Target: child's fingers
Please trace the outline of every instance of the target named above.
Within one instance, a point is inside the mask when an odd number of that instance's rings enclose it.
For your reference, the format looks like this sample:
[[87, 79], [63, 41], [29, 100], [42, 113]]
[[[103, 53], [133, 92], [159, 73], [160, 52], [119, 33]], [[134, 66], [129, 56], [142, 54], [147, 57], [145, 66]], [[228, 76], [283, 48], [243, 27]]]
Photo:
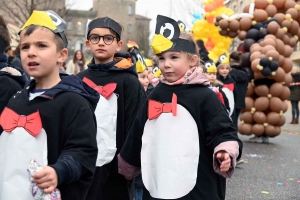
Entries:
[[49, 194], [53, 192], [55, 188], [56, 187], [51, 186], [46, 188], [45, 187], [44, 192], [47, 194]]
[[35, 173], [33, 176], [34, 179], [40, 179], [46, 176], [47, 174], [48, 173], [44, 170], [42, 170], [40, 171]]

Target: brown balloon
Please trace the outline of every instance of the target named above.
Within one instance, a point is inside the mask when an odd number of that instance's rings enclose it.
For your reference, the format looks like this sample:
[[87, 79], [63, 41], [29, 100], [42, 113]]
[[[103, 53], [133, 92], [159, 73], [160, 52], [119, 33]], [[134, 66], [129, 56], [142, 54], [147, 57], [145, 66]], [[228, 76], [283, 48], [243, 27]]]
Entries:
[[295, 47], [297, 44], [298, 43], [298, 39], [295, 37], [290, 37], [289, 44], [291, 47]]
[[255, 8], [261, 9], [265, 9], [268, 5], [268, 1], [266, 0], [255, 0]]
[[252, 132], [255, 136], [259, 136], [263, 135], [263, 134], [265, 130], [265, 129], [264, 125], [260, 124], [254, 124], [252, 127]]
[[286, 120], [285, 116], [281, 116], [279, 121], [277, 125], [278, 126], [283, 126], [285, 124]]
[[269, 106], [269, 101], [268, 97], [258, 97], [254, 102], [254, 106], [257, 112], [258, 111], [265, 111]]
[[239, 39], [241, 40], [245, 40], [247, 33], [246, 31], [240, 31], [238, 34]]
[[282, 30], [284, 29], [278, 29], [277, 33], [275, 34], [278, 39], [282, 40], [283, 39], [285, 34], [287, 34]]
[[276, 71], [276, 72], [275, 76], [270, 76], [270, 78], [275, 80], [277, 82], [281, 82], [279, 83], [284, 82], [285, 76], [285, 72], [280, 66]]
[[251, 110], [254, 106], [254, 100], [250, 97], [245, 97], [245, 102], [246, 106], [245, 110], [247, 111], [251, 111]]
[[250, 52], [253, 53], [258, 51], [259, 52], [263, 51], [262, 50], [262, 46], [261, 48], [260, 44], [256, 43], [254, 44], [250, 47]]
[[253, 118], [255, 122], [259, 124], [263, 124], [266, 123], [267, 118], [266, 117], [265, 113], [260, 111], [256, 111], [253, 115]]
[[270, 137], [274, 137], [275, 136], [274, 132], [275, 134], [275, 127], [271, 125], [268, 125], [265, 129], [265, 134]]
[[291, 75], [288, 73], [285, 74], [284, 86], [290, 86], [290, 83], [292, 83], [293, 79]]
[[253, 53], [250, 55], [250, 60], [252, 63], [255, 59], [260, 58], [261, 58], [262, 54], [262, 53], [258, 51]]
[[235, 31], [235, 32], [239, 30], [240, 28], [240, 22], [237, 20], [232, 20], [229, 24], [229, 28], [231, 31]]
[[272, 84], [269, 90], [270, 90], [270, 95], [271, 93], [272, 97], [278, 97], [282, 94], [283, 90], [283, 85], [280, 83], [276, 83]]
[[278, 61], [279, 59], [279, 53], [275, 50], [269, 50], [266, 54], [266, 56], [270, 58], [270, 57], [274, 59], [272, 60]]
[[226, 30], [222, 30], [218, 33], [223, 36], [228, 36], [228, 31]]
[[261, 9], [255, 9], [253, 15], [254, 15], [254, 19], [256, 22], [260, 22], [265, 21], [268, 19], [268, 14], [265, 10]]
[[252, 26], [252, 19], [248, 17], [243, 17], [245, 18], [241, 18], [240, 23], [240, 29], [244, 31], [248, 31]]
[[263, 76], [261, 72], [254, 72], [254, 79], [261, 79], [266, 78], [264, 75]]
[[254, 90], [257, 95], [261, 97], [263, 96], [267, 97], [269, 93], [269, 88], [265, 85], [258, 85], [260, 86], [256, 86]]
[[270, 111], [271, 109], [274, 113], [275, 112], [279, 113], [281, 111], [282, 107], [282, 102], [280, 98], [276, 97], [272, 97], [270, 100], [269, 106], [270, 104]]
[[282, 40], [278, 39], [276, 39], [276, 50], [281, 54], [279, 55], [284, 55], [284, 50], [285, 52], [284, 45], [284, 44]]
[[274, 137], [279, 135], [281, 132], [281, 127], [275, 126]]
[[282, 40], [283, 41], [285, 45], [289, 45], [290, 39], [288, 35], [286, 34], [285, 34]]
[[249, 97], [251, 97], [253, 95], [254, 91], [254, 87], [252, 82], [249, 82], [248, 84], [246, 96]]
[[289, 30], [290, 33], [294, 35], [298, 35], [297, 34], [299, 27], [299, 22], [295, 20], [293, 20], [291, 24], [291, 28]]
[[286, 58], [282, 55], [279, 56], [279, 62], [278, 60], [279, 66], [282, 66], [284, 63], [285, 59]]
[[274, 47], [275, 48], [276, 47], [276, 43], [275, 39], [269, 38], [267, 38], [263, 40], [261, 44], [261, 46], [264, 46], [262, 47], [267, 46], [269, 45]]
[[292, 25], [291, 21], [289, 20], [283, 20], [281, 24], [282, 29], [283, 27], [287, 27], [285, 28], [290, 29]]
[[283, 91], [279, 98], [284, 101], [285, 100], [287, 100], [289, 98], [290, 94], [290, 89], [286, 86], [284, 86], [283, 89]]
[[293, 7], [289, 8], [286, 12], [286, 14], [290, 14], [295, 21], [298, 17], [298, 11]]
[[276, 126], [279, 122], [281, 117], [279, 113], [273, 112], [269, 112], [266, 117], [267, 122], [268, 124]]
[[277, 9], [279, 9], [283, 7], [284, 7], [285, 3], [285, 1], [281, 0], [273, 0], [273, 4], [275, 5]]
[[281, 66], [285, 73], [289, 73], [292, 69], [293, 67], [293, 63], [291, 59], [289, 58], [285, 58], [284, 62], [285, 63]]
[[246, 5], [243, 10], [244, 13], [249, 13], [250, 5], [250, 3]]
[[251, 124], [253, 123], [253, 114], [251, 112], [247, 111], [243, 113], [242, 113], [240, 117], [240, 121], [243, 121], [244, 123]]
[[263, 55], [264, 53], [266, 56], [267, 52], [268, 52], [272, 50], [276, 50], [277, 49], [273, 46], [271, 45], [267, 45], [263, 47], [261, 51]]
[[293, 50], [289, 45], [285, 45], [284, 48], [284, 56], [286, 57], [290, 57], [293, 51]]
[[219, 25], [222, 30], [227, 30], [225, 29], [229, 28], [229, 24], [228, 20], [221, 20], [219, 23]]
[[251, 124], [241, 123], [240, 125], [239, 123], [238, 129], [239, 133], [243, 135], [250, 135], [252, 134], [251, 130], [252, 132], [252, 126]]
[[256, 67], [259, 65], [260, 59], [261, 58], [258, 58], [254, 60], [251, 64], [251, 68], [253, 72], [260, 73], [260, 70]]
[[282, 106], [282, 110], [284, 114], [288, 109], [288, 105], [286, 101], [283, 101]]
[[275, 35], [280, 27], [279, 26], [277, 22], [273, 21], [274, 22], [270, 22], [267, 27], [268, 33], [270, 33], [274, 35]]
[[266, 35], [264, 39], [266, 39], [270, 38], [274, 40], [278, 39], [274, 36], [275, 35], [269, 34], [267, 35]]
[[[282, 13], [278, 13], [276, 14], [275, 14], [273, 18], [276, 18], [277, 19], [279, 24], [281, 24], [284, 19], [285, 21], [285, 15]], [[276, 22], [275, 21], [275, 23], [276, 23]]]
[[266, 9], [265, 9], [268, 14], [269, 17], [273, 17], [277, 12], [277, 9], [275, 5], [270, 4], [270, 5], [267, 6]]
[[238, 32], [234, 31], [229, 31], [228, 34], [229, 37], [234, 38], [238, 35]]
[[284, 7], [285, 10], [287, 10], [291, 8], [294, 8], [296, 4], [295, 1], [286, 1]]

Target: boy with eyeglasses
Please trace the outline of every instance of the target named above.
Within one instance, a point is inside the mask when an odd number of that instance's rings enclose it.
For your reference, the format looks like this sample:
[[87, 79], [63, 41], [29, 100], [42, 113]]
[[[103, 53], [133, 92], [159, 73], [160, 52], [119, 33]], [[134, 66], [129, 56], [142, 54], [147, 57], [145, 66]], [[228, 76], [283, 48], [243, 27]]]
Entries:
[[129, 54], [116, 53], [121, 50], [123, 43], [121, 39], [122, 26], [109, 17], [95, 18], [88, 24], [86, 46], [93, 53], [93, 58], [87, 70], [80, 72], [77, 76], [101, 94], [100, 100], [95, 111], [97, 122], [97, 132], [98, 154], [96, 165], [96, 171], [94, 175], [93, 182], [88, 193], [87, 199], [92, 200], [129, 200], [130, 183], [123, 176], [118, 173], [118, 164], [117, 157], [125, 141], [130, 128], [138, 111], [146, 97], [145, 92], [137, 77], [136, 68], [136, 58]]

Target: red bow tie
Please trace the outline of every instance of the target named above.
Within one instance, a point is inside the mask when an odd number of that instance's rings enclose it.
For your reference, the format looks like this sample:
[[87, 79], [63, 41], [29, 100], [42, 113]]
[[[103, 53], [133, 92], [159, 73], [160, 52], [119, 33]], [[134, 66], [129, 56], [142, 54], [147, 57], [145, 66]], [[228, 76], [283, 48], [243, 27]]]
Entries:
[[231, 91], [235, 90], [234, 89], [234, 84], [232, 83], [228, 84], [224, 84], [223, 87], [224, 88], [226, 88], [230, 90]]
[[39, 111], [38, 111], [27, 116], [21, 115], [19, 115], [12, 110], [6, 107], [5, 107], [3, 111], [0, 119], [0, 123], [4, 131], [9, 132], [13, 131], [16, 127], [22, 127], [29, 133], [34, 137], [40, 132], [42, 128], [42, 124], [40, 116]]
[[172, 99], [172, 103], [166, 103], [168, 104], [158, 102], [153, 100], [149, 100], [148, 109], [148, 116], [149, 120], [152, 120], [157, 118], [163, 113], [172, 113], [174, 117], [175, 115], [176, 117], [177, 109], [177, 98], [176, 94], [173, 94]]
[[97, 86], [94, 82], [89, 79], [85, 77], [84, 76], [83, 82], [84, 82], [89, 86], [94, 89], [100, 94], [107, 99], [112, 95], [117, 86], [117, 84], [115, 83], [111, 83], [107, 84], [104, 86]]

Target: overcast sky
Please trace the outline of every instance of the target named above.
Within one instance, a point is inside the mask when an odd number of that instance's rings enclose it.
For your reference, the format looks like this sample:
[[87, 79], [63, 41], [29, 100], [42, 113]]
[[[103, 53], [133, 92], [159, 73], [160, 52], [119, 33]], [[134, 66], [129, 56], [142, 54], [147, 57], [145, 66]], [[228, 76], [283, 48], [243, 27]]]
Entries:
[[[190, 29], [192, 25], [192, 19], [193, 21], [192, 13], [201, 13], [202, 11], [201, 4], [202, 0], [164, 0], [137, 0], [136, 5], [136, 14], [142, 15], [152, 19], [150, 25], [150, 31], [152, 36], [154, 33], [156, 16], [159, 14], [163, 15], [168, 16], [176, 20], [180, 20], [186, 23], [187, 27]], [[67, 0], [67, 6], [72, 4], [72, 8], [75, 9], [89, 10], [93, 5], [93, 0]]]

